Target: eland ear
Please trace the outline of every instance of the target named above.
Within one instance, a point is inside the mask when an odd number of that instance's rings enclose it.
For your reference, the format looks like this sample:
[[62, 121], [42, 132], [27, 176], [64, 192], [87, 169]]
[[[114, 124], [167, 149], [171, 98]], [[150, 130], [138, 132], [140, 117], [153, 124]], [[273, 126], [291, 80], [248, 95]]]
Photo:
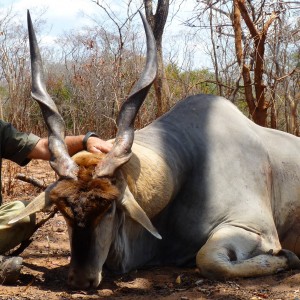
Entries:
[[51, 191], [56, 184], [56, 182], [48, 186], [46, 190], [40, 194], [35, 198], [22, 210], [20, 212], [17, 216], [14, 216], [10, 221], [9, 219], [8, 225], [14, 224], [22, 219], [35, 213], [43, 210], [51, 205], [51, 202], [49, 196], [50, 191]]
[[128, 187], [129, 186], [126, 186], [123, 198], [122, 199], [118, 204], [129, 216], [141, 225], [147, 230], [154, 236], [159, 239], [162, 239], [161, 235], [159, 234], [157, 230], [153, 225], [143, 209], [140, 206], [130, 191]]

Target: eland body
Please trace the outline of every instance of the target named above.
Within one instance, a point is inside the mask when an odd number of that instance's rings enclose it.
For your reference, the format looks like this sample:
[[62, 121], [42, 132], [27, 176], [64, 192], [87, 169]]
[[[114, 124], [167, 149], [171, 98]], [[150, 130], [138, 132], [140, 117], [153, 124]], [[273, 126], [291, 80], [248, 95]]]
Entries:
[[[144, 19], [144, 24], [148, 38], [148, 62], [141, 79], [123, 106], [118, 121], [118, 133], [112, 150], [107, 154], [94, 154], [83, 152], [75, 155], [70, 166], [59, 169], [52, 165], [61, 178], [30, 204], [13, 222], [42, 208], [50, 202], [55, 204], [63, 214], [70, 229], [71, 259], [68, 284], [81, 288], [96, 287], [101, 283], [103, 266], [115, 272], [125, 272], [145, 266], [164, 265], [197, 266], [203, 276], [215, 279], [269, 275], [279, 271], [299, 267], [300, 244], [299, 240], [300, 216], [300, 141], [297, 137], [275, 130], [263, 128], [255, 124], [246, 117], [229, 101], [221, 97], [209, 95], [195, 95], [180, 101], [167, 113], [146, 127], [133, 133], [134, 118], [156, 74], [156, 56], [149, 48], [154, 48], [152, 32]], [[48, 96], [39, 97], [33, 96], [39, 103], [44, 101], [47, 107], [51, 107], [52, 103]], [[54, 161], [60, 158], [64, 148], [54, 146]], [[56, 135], [50, 124], [50, 137]], [[33, 87], [36, 76], [33, 71]], [[126, 107], [134, 107], [134, 113]], [[63, 139], [59, 133], [57, 139]]]

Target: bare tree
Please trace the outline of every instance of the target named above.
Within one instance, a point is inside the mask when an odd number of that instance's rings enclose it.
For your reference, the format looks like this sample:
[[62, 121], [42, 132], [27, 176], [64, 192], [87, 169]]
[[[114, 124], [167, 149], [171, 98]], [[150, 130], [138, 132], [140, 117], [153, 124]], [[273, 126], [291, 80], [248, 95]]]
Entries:
[[[297, 30], [295, 24], [296, 15], [292, 16], [292, 12], [299, 11], [299, 7], [296, 2], [280, 1], [249, 1], [241, 0], [212, 2], [207, 0], [201, 0], [198, 6], [197, 16], [188, 21], [188, 25], [203, 29], [209, 27], [211, 34], [211, 49], [217, 84], [232, 87], [231, 99], [244, 97], [248, 107], [250, 117], [259, 125], [268, 126], [268, 111], [271, 107], [270, 126], [276, 129], [278, 112], [276, 102], [279, 95], [284, 95], [284, 85], [286, 80], [292, 80], [294, 66], [288, 57], [299, 47], [299, 41], [296, 42], [294, 37]], [[229, 62], [228, 58], [231, 57], [231, 49], [235, 49], [235, 58]], [[227, 74], [232, 69], [230, 82]], [[219, 93], [223, 95], [224, 91], [220, 86]], [[205, 16], [209, 21], [205, 25]], [[297, 110], [290, 109], [290, 114], [293, 110], [297, 114]], [[242, 77], [243, 85], [239, 82]], [[287, 89], [292, 85], [286, 84]], [[284, 76], [284, 80], [278, 80]]]
[[18, 122], [17, 115], [18, 110], [24, 107], [18, 103], [22, 98], [24, 91], [28, 86], [26, 88], [26, 80], [25, 76], [28, 69], [26, 69], [26, 58], [28, 55], [26, 30], [23, 26], [15, 21], [15, 15], [12, 11], [8, 11], [6, 16], [1, 19], [0, 53], [1, 73], [2, 81], [5, 82], [8, 92], [5, 106], [6, 116], [9, 120]]
[[152, 28], [156, 42], [158, 57], [158, 72], [157, 77], [154, 83], [158, 107], [157, 112], [157, 116], [161, 115], [168, 110], [170, 105], [169, 102], [170, 95], [169, 88], [166, 78], [163, 59], [162, 39], [168, 15], [169, 9], [169, 0], [158, 0], [155, 12], [154, 14], [153, 4], [154, 4], [152, 0], [144, 0], [145, 11], [147, 20]]
[[[248, 11], [249, 9], [246, 5], [245, 0], [234, 0], [234, 14], [233, 23], [235, 35], [235, 41], [237, 52], [237, 58], [242, 71], [242, 75], [244, 80], [245, 90], [245, 96], [251, 116], [256, 123], [262, 126], [267, 126], [267, 111], [269, 104], [265, 97], [265, 90], [266, 86], [263, 79], [264, 70], [265, 48], [266, 40], [269, 27], [278, 16], [278, 12], [273, 11], [269, 17], [265, 17], [259, 25], [256, 24], [257, 19], [257, 14], [250, 15]], [[241, 21], [241, 15], [248, 29], [253, 42], [251, 66], [245, 61], [243, 54], [244, 50], [242, 48]], [[251, 67], [253, 68], [254, 91], [252, 88], [252, 80], [250, 74]], [[249, 4], [248, 4], [252, 12], [256, 9]], [[263, 11], [259, 11], [258, 15], [262, 15]]]
[[[1, 102], [1, 118], [13, 123], [20, 129], [26, 129], [30, 131], [32, 119], [24, 117], [30, 115], [32, 105], [27, 101], [30, 96], [30, 71], [28, 63], [29, 52], [27, 30], [25, 24], [21, 23], [17, 14], [11, 9], [9, 9], [1, 15], [0, 22], [0, 80], [3, 90]], [[39, 30], [42, 24], [42, 20], [40, 19], [35, 21], [37, 29]]]

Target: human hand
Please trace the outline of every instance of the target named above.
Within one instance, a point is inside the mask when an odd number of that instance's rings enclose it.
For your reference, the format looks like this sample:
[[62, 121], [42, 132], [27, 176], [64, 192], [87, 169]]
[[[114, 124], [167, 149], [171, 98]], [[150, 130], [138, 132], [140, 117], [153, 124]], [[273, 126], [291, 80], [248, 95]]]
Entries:
[[87, 143], [87, 151], [94, 153], [97, 153], [101, 152], [105, 153], [109, 152], [112, 148], [113, 145], [111, 141], [106, 141], [101, 139], [97, 137], [92, 136], [88, 138]]

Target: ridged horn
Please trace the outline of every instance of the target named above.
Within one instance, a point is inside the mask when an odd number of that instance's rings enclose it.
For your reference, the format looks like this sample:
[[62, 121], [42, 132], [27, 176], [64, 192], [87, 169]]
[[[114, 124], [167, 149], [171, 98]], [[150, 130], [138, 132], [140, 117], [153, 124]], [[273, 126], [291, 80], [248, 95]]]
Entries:
[[108, 176], [112, 176], [116, 169], [128, 161], [131, 156], [131, 149], [134, 138], [134, 122], [140, 107], [145, 99], [152, 84], [156, 76], [157, 70], [157, 58], [156, 43], [150, 26], [141, 12], [139, 12], [142, 19], [146, 35], [147, 43], [147, 58], [145, 67], [140, 78], [134, 86], [128, 97], [122, 106], [118, 116], [117, 123], [118, 130], [114, 144], [112, 149], [100, 163], [95, 167], [94, 177]]
[[42, 112], [44, 120], [48, 128], [49, 142], [49, 148], [51, 155], [50, 164], [59, 177], [64, 178], [71, 178], [76, 179], [78, 167], [68, 154], [68, 151], [64, 141], [65, 133], [65, 124], [54, 102], [47, 92], [44, 77], [42, 61], [35, 33], [33, 27], [30, 14], [28, 9], [27, 14], [27, 18], [29, 38], [31, 63], [32, 83], [32, 90], [31, 95], [38, 103]]

